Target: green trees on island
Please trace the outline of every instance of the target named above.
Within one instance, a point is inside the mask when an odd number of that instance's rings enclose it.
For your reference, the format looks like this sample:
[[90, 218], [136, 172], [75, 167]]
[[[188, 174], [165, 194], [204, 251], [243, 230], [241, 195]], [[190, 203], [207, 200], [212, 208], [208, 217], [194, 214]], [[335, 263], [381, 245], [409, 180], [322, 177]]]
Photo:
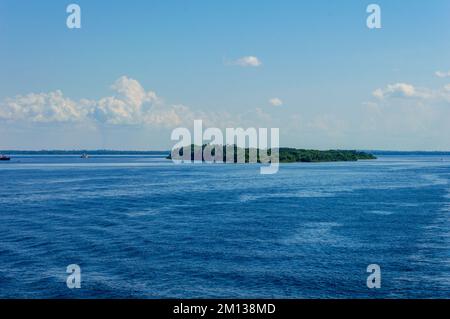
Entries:
[[[364, 152], [352, 150], [325, 150], [327, 151], [287, 148], [279, 148], [279, 162], [282, 163], [309, 162], [328, 162], [347, 161], [368, 160], [377, 159], [374, 155]], [[215, 161], [220, 162], [225, 162], [227, 152], [234, 152], [234, 159], [232, 162], [238, 162], [237, 157], [238, 150], [243, 151], [245, 151], [245, 162], [248, 164], [251, 152], [256, 152], [258, 162], [261, 162], [261, 158], [262, 156], [266, 157], [271, 155], [271, 150], [267, 151], [266, 150], [262, 151], [258, 149], [251, 149], [247, 148], [244, 150], [242, 148], [238, 149], [236, 145], [230, 145], [228, 146], [222, 146], [222, 156], [218, 156], [221, 158], [215, 158]], [[190, 159], [192, 160], [196, 159], [197, 160], [201, 159], [205, 161], [209, 160], [202, 157], [203, 151], [208, 145], [206, 144], [202, 146], [191, 145], [175, 150], [179, 154], [180, 158], [187, 152], [191, 154]], [[211, 154], [215, 155], [214, 149], [212, 149]], [[172, 158], [171, 154], [169, 154], [168, 159]]]
[[279, 156], [280, 162], [288, 163], [293, 162], [326, 162], [347, 161], [368, 160], [377, 159], [374, 155], [364, 152], [351, 150], [329, 150], [325, 151], [313, 150], [300, 149], [288, 148], [280, 148], [279, 152]]

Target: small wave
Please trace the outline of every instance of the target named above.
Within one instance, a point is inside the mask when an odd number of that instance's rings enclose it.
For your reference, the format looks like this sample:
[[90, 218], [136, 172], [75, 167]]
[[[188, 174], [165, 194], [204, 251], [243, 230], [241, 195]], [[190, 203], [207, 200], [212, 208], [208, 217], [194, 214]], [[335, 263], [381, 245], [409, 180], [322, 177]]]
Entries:
[[418, 203], [399, 203], [395, 206], [402, 207], [418, 207], [422, 204]]
[[447, 178], [443, 178], [437, 175], [431, 174], [425, 174], [421, 176], [421, 177], [428, 181], [432, 183], [432, 185], [447, 185], [449, 182]]
[[366, 213], [378, 215], [382, 215], [386, 216], [394, 214], [395, 213], [391, 211], [375, 210], [371, 210]]
[[343, 237], [333, 233], [333, 229], [343, 225], [338, 223], [332, 222], [310, 222], [312, 223], [307, 223], [296, 233], [283, 241], [285, 245], [286, 244], [315, 244], [338, 245], [347, 244], [347, 240]]
[[325, 192], [317, 190], [303, 190], [295, 192], [277, 193], [273, 194], [255, 195], [247, 194], [239, 196], [239, 202], [246, 202], [258, 200], [262, 198], [311, 198], [332, 197], [336, 195], [329, 192]]
[[335, 196], [335, 194], [330, 192], [326, 192], [319, 190], [302, 190], [300, 191], [294, 192], [290, 192], [283, 194], [274, 194], [273, 197], [288, 197], [307, 198], [314, 198], [331, 197]]
[[150, 216], [154, 216], [160, 214], [162, 211], [162, 209], [145, 209], [147, 210], [138, 211], [134, 211], [128, 212], [127, 211], [126, 216], [131, 217], [135, 217]]
[[450, 189], [447, 189], [447, 195], [446, 193], [443, 197], [447, 199], [450, 199]]
[[240, 195], [239, 198], [239, 202], [245, 203], [248, 202], [257, 200], [263, 197], [263, 196], [254, 195], [250, 195], [246, 194], [247, 195]]
[[167, 213], [171, 211], [178, 211], [185, 208], [190, 208], [194, 206], [195, 205], [189, 204], [175, 204], [171, 205], [168, 205], [163, 207], [155, 208], [144, 208], [140, 210], [135, 210], [127, 212], [125, 215], [129, 217], [134, 217], [153, 216], [158, 215], [162, 213]]

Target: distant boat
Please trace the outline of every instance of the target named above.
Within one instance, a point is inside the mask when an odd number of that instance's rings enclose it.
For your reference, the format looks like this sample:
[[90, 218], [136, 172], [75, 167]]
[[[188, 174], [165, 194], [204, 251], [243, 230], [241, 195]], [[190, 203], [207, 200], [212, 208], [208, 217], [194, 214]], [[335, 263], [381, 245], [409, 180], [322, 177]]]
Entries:
[[9, 161], [10, 159], [10, 157], [4, 155], [0, 155], [0, 161]]
[[90, 158], [89, 157], [89, 155], [85, 153], [81, 155], [81, 158], [86, 159]]

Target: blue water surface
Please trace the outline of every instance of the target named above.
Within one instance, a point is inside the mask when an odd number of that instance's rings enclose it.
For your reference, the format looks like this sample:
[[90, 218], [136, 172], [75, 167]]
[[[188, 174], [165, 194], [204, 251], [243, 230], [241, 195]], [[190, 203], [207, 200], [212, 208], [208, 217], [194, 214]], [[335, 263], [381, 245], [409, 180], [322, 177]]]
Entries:
[[[0, 298], [448, 298], [450, 294], [450, 156], [406, 156], [380, 156], [379, 160], [344, 163], [282, 164], [278, 175], [260, 175], [258, 165], [242, 164], [190, 164], [176, 165], [160, 156], [96, 156], [85, 160], [75, 156], [14, 156], [12, 162], [0, 162]], [[68, 289], [66, 283], [68, 264], [78, 264], [82, 271], [81, 289]], [[381, 265], [381, 289], [369, 289], [366, 284], [368, 264]]]

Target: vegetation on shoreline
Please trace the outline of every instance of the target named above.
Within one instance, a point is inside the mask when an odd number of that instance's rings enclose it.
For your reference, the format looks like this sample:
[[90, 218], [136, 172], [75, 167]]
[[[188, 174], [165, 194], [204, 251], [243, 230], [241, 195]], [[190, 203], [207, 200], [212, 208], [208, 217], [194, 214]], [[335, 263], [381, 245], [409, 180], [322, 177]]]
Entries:
[[[282, 163], [309, 162], [328, 162], [347, 161], [370, 160], [377, 159], [374, 155], [364, 152], [352, 150], [329, 150], [325, 151], [288, 148], [279, 148], [279, 162]], [[206, 161], [203, 157], [203, 151], [208, 145], [204, 144], [202, 147], [194, 145], [187, 146], [174, 151], [182, 157], [185, 152], [191, 152], [190, 160], [194, 160], [196, 158]], [[260, 162], [262, 156], [270, 157], [271, 151], [269, 149], [267, 156], [265, 151], [263, 152], [258, 149], [253, 149], [245, 148], [245, 162], [248, 164], [251, 150], [257, 153], [257, 161]], [[222, 146], [222, 158], [215, 161], [225, 162], [227, 151], [232, 152], [234, 147], [234, 163], [238, 162], [237, 157], [238, 149], [236, 145], [230, 146]], [[172, 159], [171, 153], [166, 159]], [[213, 148], [211, 154], [215, 155]]]
[[347, 161], [370, 160], [377, 159], [374, 155], [364, 152], [352, 150], [329, 150], [325, 151], [315, 150], [298, 149], [290, 148], [280, 148], [280, 162], [290, 163], [291, 162], [326, 162]]

